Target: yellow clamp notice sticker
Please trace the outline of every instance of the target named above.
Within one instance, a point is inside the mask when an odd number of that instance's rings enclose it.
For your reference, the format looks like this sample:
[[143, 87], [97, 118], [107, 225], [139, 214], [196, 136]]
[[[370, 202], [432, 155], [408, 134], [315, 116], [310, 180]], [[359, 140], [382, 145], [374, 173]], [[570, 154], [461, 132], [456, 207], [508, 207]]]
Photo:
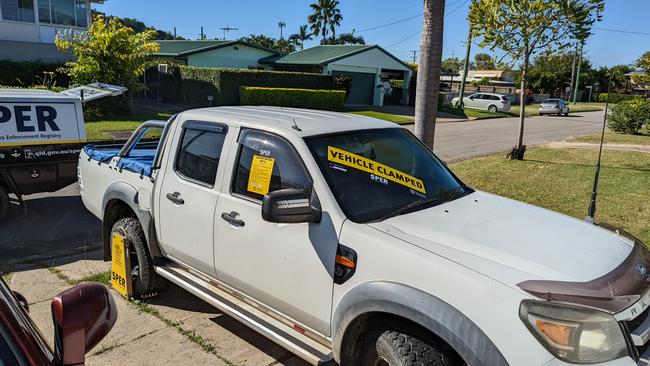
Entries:
[[272, 175], [275, 159], [273, 158], [254, 155], [252, 161], [248, 182], [247, 191], [263, 195], [269, 192], [270, 183]]
[[360, 170], [382, 177], [401, 185], [405, 186], [421, 193], [426, 194], [425, 188], [423, 182], [419, 179], [383, 164], [374, 161], [332, 146], [328, 146], [328, 161]]
[[112, 254], [112, 264], [111, 283], [113, 288], [119, 293], [127, 298], [131, 296], [132, 290], [130, 272], [130, 263], [127, 251], [127, 246], [123, 237], [113, 232], [111, 240]]

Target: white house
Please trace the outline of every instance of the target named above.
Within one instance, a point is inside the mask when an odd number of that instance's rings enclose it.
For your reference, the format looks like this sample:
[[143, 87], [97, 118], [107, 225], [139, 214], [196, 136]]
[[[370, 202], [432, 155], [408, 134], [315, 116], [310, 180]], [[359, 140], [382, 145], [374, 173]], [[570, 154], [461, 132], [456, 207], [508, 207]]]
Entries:
[[72, 59], [71, 55], [59, 51], [54, 44], [55, 35], [64, 32], [86, 32], [90, 19], [90, 3], [103, 3], [103, 0], [0, 0], [0, 59], [6, 59], [17, 61], [63, 62]]

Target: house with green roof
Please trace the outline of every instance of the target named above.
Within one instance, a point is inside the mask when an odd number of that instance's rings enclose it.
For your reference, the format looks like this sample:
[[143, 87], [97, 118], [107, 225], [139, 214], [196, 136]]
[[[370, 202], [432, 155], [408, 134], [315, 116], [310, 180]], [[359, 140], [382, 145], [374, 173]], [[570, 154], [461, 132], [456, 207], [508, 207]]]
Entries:
[[[274, 70], [289, 71], [315, 72], [333, 76], [346, 75], [351, 78], [351, 90], [345, 104], [354, 105], [383, 105], [383, 97], [389, 90], [387, 80], [396, 79], [404, 80], [404, 85], [408, 86], [412, 71], [410, 67], [404, 62], [377, 45], [321, 45], [285, 55], [276, 55], [260, 60], [260, 63], [272, 65]], [[402, 100], [404, 104], [408, 103], [408, 91], [405, 87]]]
[[240, 41], [214, 40], [158, 40], [157, 42], [160, 46], [160, 50], [151, 55], [158, 59], [165, 59], [177, 63], [189, 66], [208, 67], [242, 68], [255, 69], [271, 69], [272, 67], [268, 65], [260, 64], [258, 60], [278, 55], [277, 51]]
[[351, 89], [346, 101], [347, 105], [383, 105], [384, 96], [391, 91], [388, 80], [395, 79], [404, 80], [402, 103], [408, 104], [408, 85], [413, 71], [407, 64], [377, 45], [321, 45], [284, 55], [274, 50], [240, 41], [210, 40], [159, 40], [160, 50], [152, 55], [156, 58], [166, 59], [181, 64], [191, 66], [240, 68], [317, 73], [334, 76], [345, 75], [351, 79]]

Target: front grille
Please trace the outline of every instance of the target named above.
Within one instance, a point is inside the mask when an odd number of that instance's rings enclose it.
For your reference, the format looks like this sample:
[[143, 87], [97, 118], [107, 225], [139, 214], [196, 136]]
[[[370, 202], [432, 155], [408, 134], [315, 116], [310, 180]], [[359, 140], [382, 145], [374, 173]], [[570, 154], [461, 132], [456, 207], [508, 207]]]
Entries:
[[650, 308], [649, 308], [644, 311], [638, 316], [632, 320], [626, 321], [626, 325], [628, 326], [628, 329], [633, 330], [637, 329], [648, 317], [650, 313]]

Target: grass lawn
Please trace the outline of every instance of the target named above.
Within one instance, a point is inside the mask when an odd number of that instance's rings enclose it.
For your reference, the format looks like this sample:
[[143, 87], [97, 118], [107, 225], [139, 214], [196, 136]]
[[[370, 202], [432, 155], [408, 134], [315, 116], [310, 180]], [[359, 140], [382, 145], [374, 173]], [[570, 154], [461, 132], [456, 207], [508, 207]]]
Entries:
[[[116, 138], [119, 140], [124, 140], [129, 137], [127, 134], [131, 132], [146, 120], [157, 119], [167, 120], [172, 115], [164, 113], [157, 113], [140, 110], [134, 110], [133, 115], [113, 117], [103, 120], [96, 121], [90, 120], [85, 122], [87, 141], [106, 141], [115, 140], [117, 135], [127, 135], [123, 138]], [[147, 137], [153, 137], [155, 133], [160, 131], [152, 131], [153, 134], [147, 134]]]
[[392, 122], [399, 124], [406, 124], [414, 122], [414, 118], [410, 117], [386, 113], [373, 111], [352, 111], [347, 113], [361, 115], [384, 120]]
[[[575, 104], [577, 105], [569, 104], [570, 115], [572, 113], [594, 111], [604, 110], [604, 103], [591, 103], [579, 102]], [[525, 116], [535, 116], [539, 115], [538, 110], [541, 104], [537, 103], [526, 105], [525, 112]], [[519, 116], [520, 112], [520, 105], [513, 105], [507, 113], [512, 116]]]
[[485, 110], [472, 109], [468, 108], [465, 109], [455, 108], [448, 106], [443, 106], [438, 110], [467, 118], [483, 119], [505, 117], [510, 117], [508, 113], [500, 112], [492, 113]]
[[[605, 143], [620, 144], [650, 145], [650, 129], [643, 129], [636, 135], [628, 135], [620, 133], [616, 133], [611, 131], [606, 131], [605, 136]], [[600, 143], [601, 136], [600, 132], [595, 134], [587, 135], [578, 137], [568, 140], [568, 142], [577, 142]]]
[[[494, 193], [543, 207], [582, 219], [586, 216], [594, 177], [597, 149], [566, 149], [532, 148], [526, 152], [526, 161], [507, 161], [503, 154], [473, 159], [451, 164], [451, 168], [462, 180], [478, 189]], [[624, 228], [637, 236], [647, 244], [650, 244], [650, 199], [648, 199], [648, 182], [650, 182], [650, 154], [644, 153], [608, 150], [604, 152], [597, 207], [596, 220], [610, 223]]]

